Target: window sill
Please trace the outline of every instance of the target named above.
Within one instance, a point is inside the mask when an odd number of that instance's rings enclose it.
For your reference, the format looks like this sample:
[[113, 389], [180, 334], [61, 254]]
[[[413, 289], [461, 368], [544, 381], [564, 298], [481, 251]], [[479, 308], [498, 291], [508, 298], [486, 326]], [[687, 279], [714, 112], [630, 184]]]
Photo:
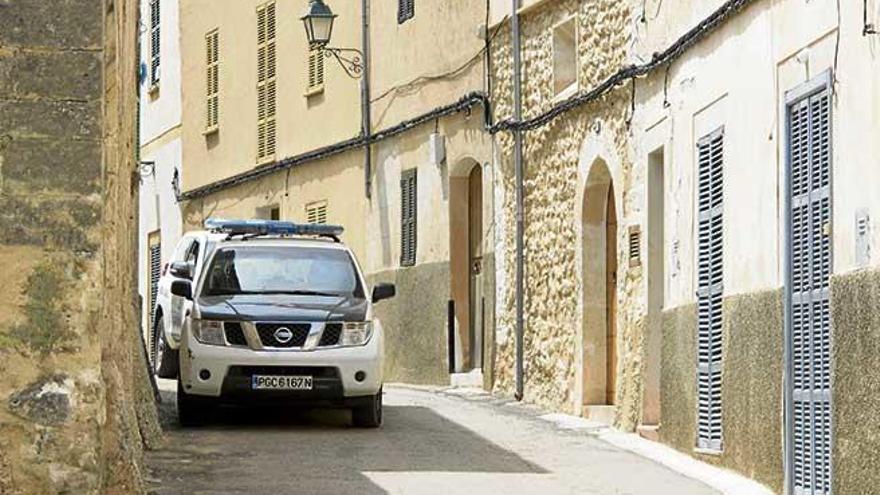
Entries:
[[202, 134], [204, 135], [202, 136], [208, 137], [219, 133], [219, 126], [215, 125], [207, 128], [203, 130]]
[[578, 83], [573, 83], [554, 96], [552, 100], [554, 104], [564, 101], [573, 96], [577, 93], [578, 89]]
[[318, 86], [317, 86], [307, 89], [304, 95], [307, 99], [308, 98], [321, 94], [324, 92], [324, 85], [322, 84]]
[[270, 155], [272, 156], [268, 156], [261, 159], [258, 158], [256, 161], [256, 165], [257, 167], [267, 165], [275, 162], [275, 155]]

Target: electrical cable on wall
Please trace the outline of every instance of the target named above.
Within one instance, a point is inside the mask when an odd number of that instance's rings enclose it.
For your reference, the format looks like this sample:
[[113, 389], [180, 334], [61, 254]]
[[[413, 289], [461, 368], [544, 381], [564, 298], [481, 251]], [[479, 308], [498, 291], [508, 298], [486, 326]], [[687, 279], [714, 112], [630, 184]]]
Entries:
[[[738, 11], [757, 0], [729, 0], [662, 52], [655, 53], [651, 61], [644, 64], [632, 65], [623, 68], [589, 91], [580, 92], [537, 116], [517, 122], [509, 118], [485, 128], [492, 134], [517, 129], [527, 131], [546, 125], [562, 115], [598, 99], [630, 80], [645, 76], [661, 66], [667, 66], [679, 58], [692, 46], [707, 36]], [[488, 123], [489, 97], [481, 92], [470, 92], [454, 103], [440, 107], [374, 134], [369, 139], [359, 136], [252, 169], [248, 171], [180, 194], [180, 201], [200, 198], [217, 191], [246, 182], [305, 163], [326, 158], [384, 140], [441, 117], [463, 112], [470, 112], [473, 106], [480, 105], [484, 108], [484, 122]], [[498, 34], [500, 28], [493, 33], [493, 38]]]

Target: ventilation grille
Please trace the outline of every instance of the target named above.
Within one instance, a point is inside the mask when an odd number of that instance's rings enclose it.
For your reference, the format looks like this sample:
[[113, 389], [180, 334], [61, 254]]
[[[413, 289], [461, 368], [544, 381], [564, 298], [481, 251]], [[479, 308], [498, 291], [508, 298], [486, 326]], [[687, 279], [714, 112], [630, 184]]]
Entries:
[[314, 203], [306, 206], [306, 212], [307, 222], [311, 224], [327, 224], [327, 202], [320, 202], [318, 203]]
[[630, 226], [628, 233], [628, 255], [630, 267], [636, 267], [641, 265], [641, 227], [637, 225], [635, 226]]

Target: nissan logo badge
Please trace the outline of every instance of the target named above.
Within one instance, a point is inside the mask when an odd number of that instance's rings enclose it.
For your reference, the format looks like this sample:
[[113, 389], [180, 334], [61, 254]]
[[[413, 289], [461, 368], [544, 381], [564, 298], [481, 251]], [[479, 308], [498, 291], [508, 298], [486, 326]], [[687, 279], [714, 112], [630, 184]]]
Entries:
[[291, 330], [285, 327], [281, 327], [275, 331], [274, 336], [277, 342], [282, 344], [286, 344], [290, 342], [293, 338], [293, 334]]

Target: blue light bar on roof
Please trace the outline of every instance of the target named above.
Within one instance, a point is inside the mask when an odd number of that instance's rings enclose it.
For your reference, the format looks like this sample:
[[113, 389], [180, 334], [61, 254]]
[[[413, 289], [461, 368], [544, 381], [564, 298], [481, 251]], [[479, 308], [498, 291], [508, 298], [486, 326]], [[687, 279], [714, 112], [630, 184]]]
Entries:
[[344, 230], [343, 226], [318, 224], [299, 224], [285, 221], [265, 220], [231, 220], [210, 218], [205, 221], [205, 229], [219, 233], [236, 234], [281, 235], [321, 236], [334, 237], [342, 236]]

